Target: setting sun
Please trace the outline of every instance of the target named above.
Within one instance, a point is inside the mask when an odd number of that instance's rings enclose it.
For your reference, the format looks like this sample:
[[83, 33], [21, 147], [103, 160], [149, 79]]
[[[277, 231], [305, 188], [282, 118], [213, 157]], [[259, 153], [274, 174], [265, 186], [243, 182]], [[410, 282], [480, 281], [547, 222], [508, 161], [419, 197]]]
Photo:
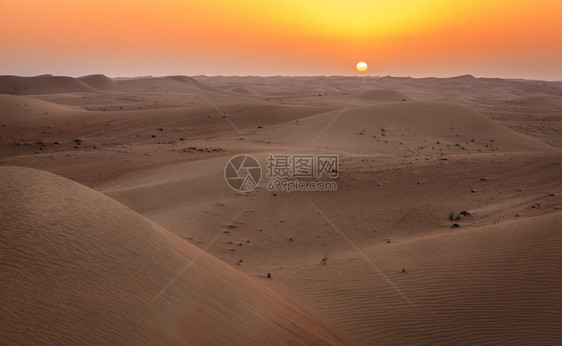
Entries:
[[364, 62], [360, 62], [358, 63], [357, 63], [356, 67], [357, 71], [362, 72], [366, 71], [368, 67], [366, 63]]

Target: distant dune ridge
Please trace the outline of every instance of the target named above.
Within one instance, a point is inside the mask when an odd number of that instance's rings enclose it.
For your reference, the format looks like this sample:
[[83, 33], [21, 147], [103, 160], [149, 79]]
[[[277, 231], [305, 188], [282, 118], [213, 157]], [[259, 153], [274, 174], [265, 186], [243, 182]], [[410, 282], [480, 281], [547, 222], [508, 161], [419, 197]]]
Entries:
[[176, 75], [178, 76], [154, 77], [118, 80], [117, 83], [119, 90], [131, 92], [163, 91], [184, 92], [198, 92], [198, 89], [213, 93], [224, 94], [225, 92], [219, 89], [210, 87], [198, 81], [191, 77]]
[[0, 93], [5, 94], [27, 95], [40, 94], [62, 93], [73, 92], [96, 92], [97, 90], [80, 79], [69, 77], [46, 75], [34, 77], [4, 76], [0, 76]]
[[218, 90], [210, 88], [190, 77], [184, 76], [152, 77], [114, 80], [102, 74], [95, 74], [76, 78], [72, 77], [45, 75], [30, 77], [11, 76], [7, 75], [0, 76], [0, 94], [30, 95], [66, 93], [77, 92], [89, 92], [93, 93], [107, 91], [139, 91], [162, 90], [193, 91], [195, 86], [204, 90], [217, 92]]
[[101, 90], [110, 90], [116, 88], [117, 85], [114, 80], [104, 75], [100, 74], [96, 74], [94, 75], [90, 75], [77, 78], [87, 84], [93, 88]]
[[193, 344], [271, 344], [276, 343], [307, 344], [340, 344], [336, 339], [308, 315], [271, 289], [204, 253], [154, 304], [149, 304], [166, 285], [197, 254], [198, 249], [107, 197], [69, 180], [42, 171], [15, 167], [0, 167], [1, 220], [2, 284], [0, 299], [0, 333], [4, 343], [37, 343], [154, 344], [170, 343]]

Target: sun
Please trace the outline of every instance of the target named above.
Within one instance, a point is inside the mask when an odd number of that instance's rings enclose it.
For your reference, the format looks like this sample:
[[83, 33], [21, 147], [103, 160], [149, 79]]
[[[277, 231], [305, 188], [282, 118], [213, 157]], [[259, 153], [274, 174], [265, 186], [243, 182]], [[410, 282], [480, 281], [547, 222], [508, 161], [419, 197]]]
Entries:
[[363, 72], [367, 70], [368, 67], [366, 63], [364, 62], [359, 62], [358, 64], [357, 62], [356, 68], [359, 72]]

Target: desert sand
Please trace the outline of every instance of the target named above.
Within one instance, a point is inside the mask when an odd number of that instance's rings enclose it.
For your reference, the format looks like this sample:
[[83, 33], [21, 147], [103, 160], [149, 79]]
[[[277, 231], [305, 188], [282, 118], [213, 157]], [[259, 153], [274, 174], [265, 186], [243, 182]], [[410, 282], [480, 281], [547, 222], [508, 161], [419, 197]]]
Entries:
[[[35, 77], [0, 76], [0, 182], [1, 254], [0, 336], [3, 343], [188, 344], [482, 344], [562, 344], [562, 82], [478, 78], [468, 75], [450, 78], [344, 77], [236, 77], [178, 76], [111, 79], [101, 74], [77, 78], [46, 75]], [[337, 191], [276, 193], [267, 190], [265, 178], [252, 192], [236, 192], [228, 186], [223, 175], [227, 161], [237, 154], [252, 154], [264, 168], [268, 154], [334, 154], [339, 156]]]

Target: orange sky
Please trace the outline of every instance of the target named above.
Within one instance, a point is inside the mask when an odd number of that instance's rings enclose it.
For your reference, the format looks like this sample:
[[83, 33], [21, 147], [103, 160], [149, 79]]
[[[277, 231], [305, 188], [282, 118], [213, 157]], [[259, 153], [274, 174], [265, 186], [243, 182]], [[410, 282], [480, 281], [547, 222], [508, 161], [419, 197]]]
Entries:
[[355, 62], [366, 61], [369, 65], [368, 75], [375, 75], [413, 39], [413, 44], [383, 75], [410, 76], [448, 76], [464, 74], [479, 76], [562, 80], [562, 1], [556, 0], [517, 1], [493, 0], [452, 1], [448, 0], [394, 0], [390, 1], [358, 0], [285, 0], [281, 1], [227, 0], [202, 1], [176, 0], [0, 0], [0, 74], [36, 75], [45, 73], [76, 76], [95, 73], [104, 73], [111, 76], [162, 75], [179, 74], [155, 50], [148, 42], [154, 42], [186, 75], [356, 75]]

